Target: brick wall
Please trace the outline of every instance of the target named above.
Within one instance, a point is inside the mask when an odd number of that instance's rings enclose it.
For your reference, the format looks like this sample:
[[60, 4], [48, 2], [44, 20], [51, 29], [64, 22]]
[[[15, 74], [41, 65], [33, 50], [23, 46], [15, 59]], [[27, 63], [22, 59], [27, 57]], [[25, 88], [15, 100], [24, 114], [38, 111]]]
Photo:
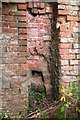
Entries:
[[[51, 87], [50, 74], [48, 68], [48, 64], [49, 54], [50, 54], [49, 50], [51, 39], [51, 28], [52, 8], [51, 4], [45, 3], [46, 4], [42, 3], [30, 3], [28, 4], [27, 13], [27, 57], [28, 73], [29, 73], [28, 76], [29, 82], [31, 82], [35, 83], [35, 80], [32, 79], [35, 79], [31, 72], [33, 71], [37, 72], [41, 72], [43, 76], [42, 80], [42, 84], [44, 84], [46, 90], [46, 94], [48, 95], [51, 94]], [[40, 75], [36, 76], [39, 77], [39, 76]]]
[[[2, 37], [1, 46], [3, 47], [0, 47], [2, 54], [1, 53], [0, 66], [2, 74], [2, 100], [3, 101], [2, 108], [9, 108], [11, 115], [16, 114], [14, 115], [18, 114], [24, 110], [23, 105], [27, 103], [28, 101], [27, 95], [28, 93], [28, 86], [35, 82], [36, 86], [38, 81], [39, 83], [40, 84], [44, 84], [44, 85], [46, 89], [46, 94], [48, 95], [52, 93], [55, 100], [56, 99], [58, 98], [59, 90], [60, 87], [59, 84], [64, 85], [66, 88], [66, 85], [70, 85], [71, 81], [76, 81], [76, 77], [78, 76], [79, 72], [79, 62], [80, 58], [79, 53], [80, 55], [79, 48], [80, 48], [79, 43], [79, 25], [80, 19], [79, 15], [80, 9], [76, 2], [68, 2], [70, 1], [63, 2], [63, 0], [59, 0], [58, 3], [30, 3], [32, 2], [27, 3], [26, 4], [24, 0], [23, 3], [17, 3], [17, 1], [13, 3], [2, 3]], [[34, 73], [38, 75], [34, 77]], [[35, 80], [36, 77], [36, 82]]]
[[8, 107], [11, 113], [16, 115], [18, 113], [23, 111], [23, 106], [26, 102], [27, 104], [26, 88], [27, 90], [26, 84], [27, 78], [26, 80], [27, 72], [27, 57], [26, 59], [27, 51], [27, 40], [26, 17], [26, 4], [15, 4], [9, 3], [11, 4], [3, 3], [2, 10], [2, 30], [3, 34], [2, 39], [2, 72], [3, 72], [2, 76], [2, 80], [3, 84], [2, 89], [3, 94], [2, 97], [3, 102], [2, 107], [6, 109]]
[[61, 83], [64, 84], [65, 87], [67, 85], [65, 84], [66, 82], [68, 86], [71, 82], [72, 81], [76, 81], [77, 76], [78, 78], [80, 68], [79, 64], [80, 60], [80, 48], [79, 50], [80, 46], [79, 42], [80, 38], [79, 27], [80, 21], [80, 17], [79, 15], [80, 9], [78, 2], [74, 1], [70, 2], [70, 1], [63, 2], [62, 0], [59, 0], [58, 11], [58, 16], [57, 21], [58, 19], [58, 24], [60, 24], [60, 34], [59, 32], [60, 42], [59, 46], [60, 50], [60, 54], [61, 58], [60, 57], [61, 65]]

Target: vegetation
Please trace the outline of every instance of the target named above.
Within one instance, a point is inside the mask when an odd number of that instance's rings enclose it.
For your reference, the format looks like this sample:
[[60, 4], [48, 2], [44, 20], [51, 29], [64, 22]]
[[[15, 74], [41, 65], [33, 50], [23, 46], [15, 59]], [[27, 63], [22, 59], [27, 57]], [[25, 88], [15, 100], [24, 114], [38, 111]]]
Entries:
[[75, 84], [75, 82], [72, 82], [72, 84], [69, 88], [68, 86], [66, 90], [62, 85], [62, 91], [61, 89], [62, 95], [62, 96], [60, 100], [62, 100], [60, 101], [64, 103], [63, 104], [60, 109], [60, 112], [56, 115], [58, 115], [58, 119], [61, 120], [67, 120], [65, 119], [69, 120], [67, 119], [71, 120], [72, 118], [72, 114], [70, 117], [69, 114], [68, 110], [73, 107], [75, 107], [73, 108], [77, 111], [75, 112], [80, 112], [79, 107], [78, 109], [78, 104], [77, 104], [79, 100], [79, 91], [80, 93], [78, 85]]
[[[56, 115], [58, 120], [72, 120], [73, 118], [72, 114], [70, 117], [69, 111], [73, 108], [75, 109], [76, 113], [80, 113], [80, 109], [78, 108], [78, 104], [77, 104], [79, 101], [79, 91], [80, 93], [79, 89], [78, 84], [77, 84], [74, 82], [72, 82], [71, 86], [67, 86], [67, 88], [64, 88], [62, 85], [61, 94], [62, 92], [60, 100], [62, 104], [60, 106], [60, 111], [56, 111]], [[47, 116], [45, 111], [42, 112], [42, 109], [40, 105], [44, 100], [45, 93], [43, 91], [42, 93], [38, 91], [37, 93], [36, 91], [37, 101], [38, 105], [39, 105], [35, 112], [37, 115], [37, 113], [41, 113], [40, 115], [42, 119], [46, 120]], [[30, 112], [33, 112], [33, 108], [32, 108], [28, 105], [24, 105], [24, 111], [21, 115], [21, 112], [20, 115], [16, 116], [14, 116], [13, 120], [17, 119], [18, 120], [21, 118], [25, 118], [26, 114], [26, 110]], [[9, 117], [9, 113], [8, 115], [9, 110], [5, 110], [7, 111], [3, 111], [3, 119], [1, 120], [8, 119]], [[34, 90], [30, 90], [29, 93], [29, 98], [32, 99], [34, 98], [35, 91]], [[57, 105], [54, 105], [54, 109], [56, 106]], [[48, 109], [46, 110], [49, 112], [50, 112]]]

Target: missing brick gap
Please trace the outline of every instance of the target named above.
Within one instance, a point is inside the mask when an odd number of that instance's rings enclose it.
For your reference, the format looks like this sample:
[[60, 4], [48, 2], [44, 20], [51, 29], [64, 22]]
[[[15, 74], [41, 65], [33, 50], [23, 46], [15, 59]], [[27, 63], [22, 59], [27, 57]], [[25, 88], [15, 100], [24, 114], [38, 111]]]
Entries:
[[42, 71], [34, 70], [31, 71], [32, 76], [39, 77], [41, 77], [43, 82], [44, 82], [44, 79]]

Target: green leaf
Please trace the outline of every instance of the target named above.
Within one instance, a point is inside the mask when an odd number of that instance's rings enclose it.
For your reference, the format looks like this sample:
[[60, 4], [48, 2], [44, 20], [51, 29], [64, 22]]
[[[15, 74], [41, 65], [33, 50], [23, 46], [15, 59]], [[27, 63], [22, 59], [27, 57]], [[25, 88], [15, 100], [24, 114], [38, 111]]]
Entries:
[[77, 93], [76, 99], [77, 97], [77, 101], [79, 101], [79, 95]]
[[76, 79], [78, 82], [78, 77]]
[[69, 103], [68, 105], [66, 102], [65, 107], [69, 107]]
[[75, 89], [75, 82], [72, 82], [72, 85]]
[[77, 86], [76, 88], [76, 92], [79, 92], [79, 88]]
[[61, 112], [65, 111], [65, 106], [62, 106], [61, 108]]

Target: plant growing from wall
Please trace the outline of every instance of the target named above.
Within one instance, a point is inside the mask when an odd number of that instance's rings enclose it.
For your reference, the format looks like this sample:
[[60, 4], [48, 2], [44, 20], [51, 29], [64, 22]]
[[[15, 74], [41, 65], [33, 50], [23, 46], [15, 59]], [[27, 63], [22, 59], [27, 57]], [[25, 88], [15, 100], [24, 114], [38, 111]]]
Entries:
[[68, 117], [68, 112], [69, 108], [74, 107], [76, 111], [76, 112], [80, 112], [79, 108], [78, 108], [77, 104], [79, 100], [79, 95], [78, 95], [80, 91], [79, 90], [78, 84], [77, 86], [74, 81], [73, 83], [72, 81], [72, 84], [69, 88], [68, 86], [66, 90], [62, 85], [62, 91], [61, 89], [62, 95], [60, 100], [62, 100], [60, 101], [64, 103], [63, 104], [60, 109], [60, 112], [58, 114], [58, 119], [61, 120], [67, 120], [65, 119], [69, 120], [67, 119], [71, 120], [72, 119], [72, 115], [71, 118], [69, 115]]

